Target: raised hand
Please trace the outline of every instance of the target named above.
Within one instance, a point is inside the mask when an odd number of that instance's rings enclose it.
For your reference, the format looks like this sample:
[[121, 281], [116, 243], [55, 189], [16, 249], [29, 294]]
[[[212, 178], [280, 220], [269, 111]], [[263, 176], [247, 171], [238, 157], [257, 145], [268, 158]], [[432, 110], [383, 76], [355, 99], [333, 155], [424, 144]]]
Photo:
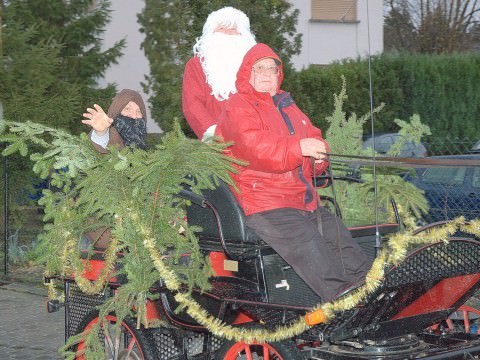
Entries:
[[92, 127], [98, 135], [104, 135], [112, 124], [114, 120], [110, 118], [99, 105], [95, 104], [92, 106], [95, 108], [87, 108], [86, 113], [83, 113], [83, 117], [87, 118], [81, 122]]

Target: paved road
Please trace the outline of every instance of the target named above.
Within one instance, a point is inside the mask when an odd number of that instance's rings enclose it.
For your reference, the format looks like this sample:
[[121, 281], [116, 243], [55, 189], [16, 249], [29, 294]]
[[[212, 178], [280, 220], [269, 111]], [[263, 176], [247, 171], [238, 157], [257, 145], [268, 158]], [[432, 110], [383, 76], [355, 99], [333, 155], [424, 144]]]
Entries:
[[57, 351], [64, 341], [64, 313], [63, 309], [56, 313], [48, 314], [46, 310], [46, 290], [37, 287], [14, 282], [0, 286], [0, 360], [20, 359], [24, 360], [55, 359], [62, 359]]

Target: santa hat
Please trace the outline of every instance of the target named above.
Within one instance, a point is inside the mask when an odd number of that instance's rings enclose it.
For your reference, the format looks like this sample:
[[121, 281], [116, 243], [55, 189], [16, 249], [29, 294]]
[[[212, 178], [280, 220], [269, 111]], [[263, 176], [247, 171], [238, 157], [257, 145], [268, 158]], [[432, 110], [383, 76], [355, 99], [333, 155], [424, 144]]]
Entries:
[[203, 34], [213, 33], [213, 32], [219, 25], [223, 25], [227, 27], [232, 27], [236, 25], [237, 30], [240, 34], [244, 34], [250, 32], [250, 23], [249, 19], [244, 12], [241, 11], [232, 7], [224, 7], [209, 14], [203, 28]]

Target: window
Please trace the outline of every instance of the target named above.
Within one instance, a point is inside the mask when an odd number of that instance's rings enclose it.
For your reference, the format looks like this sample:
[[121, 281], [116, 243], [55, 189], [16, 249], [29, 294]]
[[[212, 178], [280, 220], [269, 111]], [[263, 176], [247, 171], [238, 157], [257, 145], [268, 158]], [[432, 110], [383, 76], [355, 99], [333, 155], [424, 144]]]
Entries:
[[326, 21], [347, 22], [352, 22], [357, 21], [357, 0], [311, 0], [311, 19], [314, 20]]
[[480, 169], [479, 167], [475, 167], [477, 168], [474, 168], [473, 178], [472, 183], [473, 187], [480, 188]]
[[453, 185], [463, 185], [467, 169], [466, 167], [452, 167], [450, 168], [430, 168], [426, 170], [423, 176], [424, 182], [450, 186]]

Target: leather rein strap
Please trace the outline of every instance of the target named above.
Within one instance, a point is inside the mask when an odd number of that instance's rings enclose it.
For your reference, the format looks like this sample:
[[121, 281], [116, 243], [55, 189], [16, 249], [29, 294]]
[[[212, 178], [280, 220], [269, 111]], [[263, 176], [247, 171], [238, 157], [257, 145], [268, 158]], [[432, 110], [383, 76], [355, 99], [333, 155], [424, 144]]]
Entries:
[[351, 165], [358, 165], [373, 166], [374, 162], [376, 166], [389, 167], [407, 167], [420, 168], [443, 167], [480, 167], [480, 159], [465, 159], [433, 158], [412, 158], [390, 157], [375, 157], [352, 155], [329, 153], [327, 155], [333, 163], [343, 163]]

